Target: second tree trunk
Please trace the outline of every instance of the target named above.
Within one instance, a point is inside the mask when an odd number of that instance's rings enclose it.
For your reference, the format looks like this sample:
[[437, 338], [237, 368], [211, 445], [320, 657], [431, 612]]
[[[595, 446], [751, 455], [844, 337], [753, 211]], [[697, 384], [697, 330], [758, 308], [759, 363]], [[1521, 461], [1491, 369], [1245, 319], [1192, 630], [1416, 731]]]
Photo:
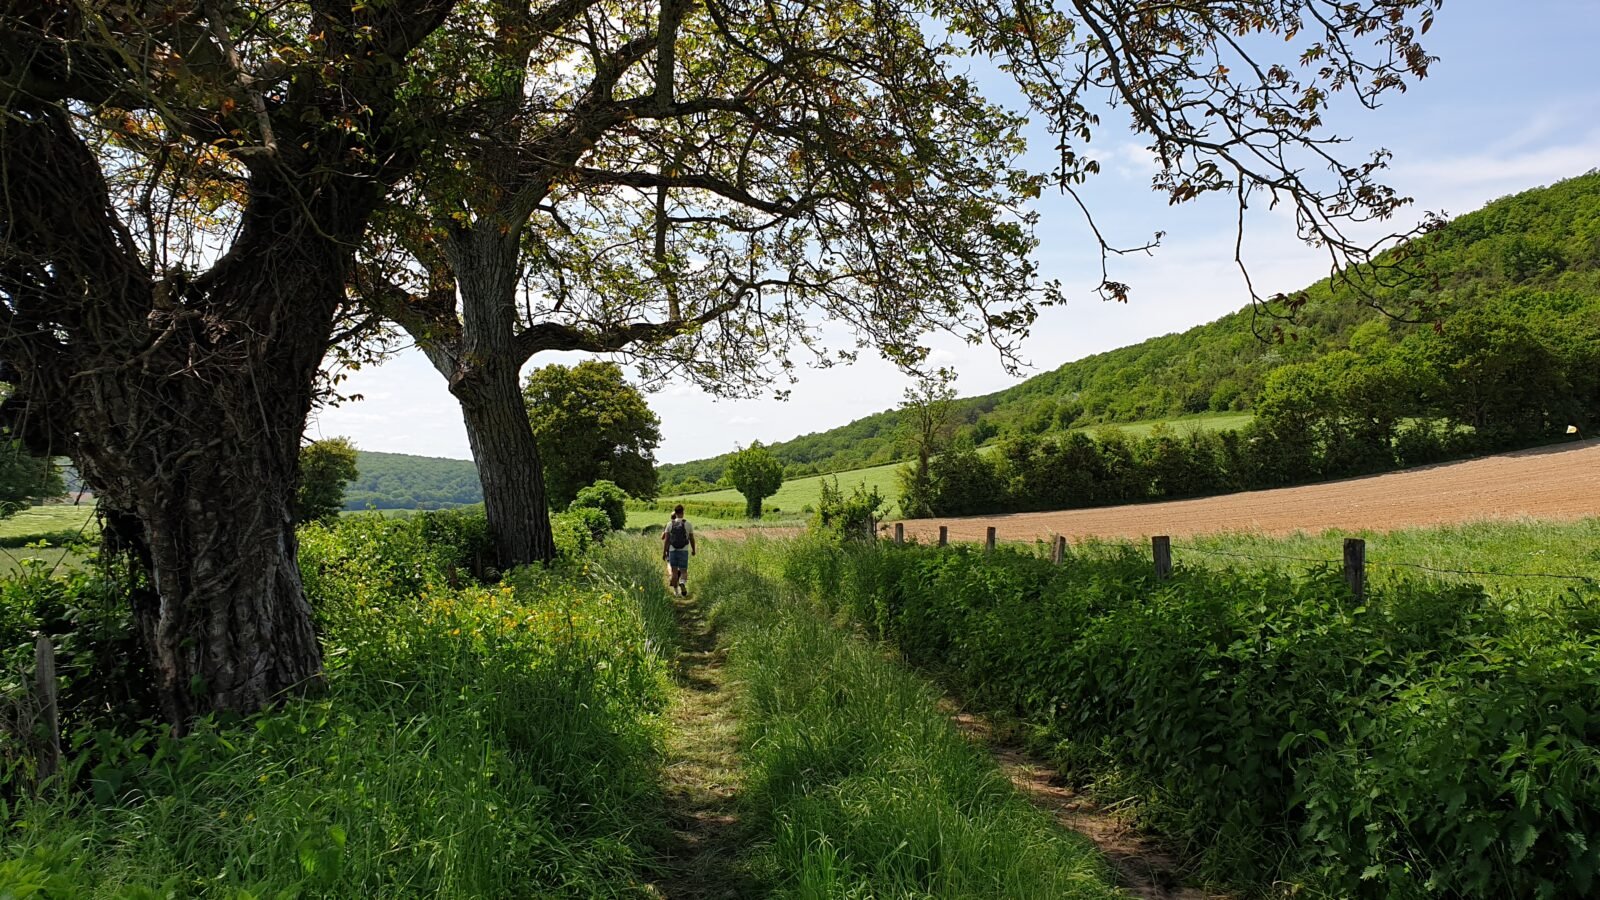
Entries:
[[486, 514], [501, 568], [553, 560], [555, 551], [541, 461], [514, 368], [487, 365], [451, 386], [461, 405], [466, 430], [483, 489]]

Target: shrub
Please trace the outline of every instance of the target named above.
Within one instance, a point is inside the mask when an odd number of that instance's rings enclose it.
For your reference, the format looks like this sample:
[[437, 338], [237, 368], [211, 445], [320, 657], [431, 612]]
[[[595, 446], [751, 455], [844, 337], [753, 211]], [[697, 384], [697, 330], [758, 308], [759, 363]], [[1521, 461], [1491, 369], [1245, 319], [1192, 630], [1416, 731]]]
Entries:
[[554, 542], [558, 556], [563, 559], [575, 559], [585, 556], [599, 539], [594, 532], [601, 518], [605, 520], [605, 529], [609, 531], [609, 518], [597, 510], [588, 508], [551, 515], [551, 523]]
[[570, 505], [569, 510], [588, 508], [601, 510], [609, 518], [610, 530], [621, 530], [626, 527], [626, 505], [630, 497], [612, 481], [601, 480], [578, 491], [577, 495]]
[[32, 707], [24, 674], [33, 668], [36, 635], [48, 638], [54, 648], [58, 674], [58, 697], [62, 728], [70, 733], [95, 728], [124, 728], [158, 714], [153, 676], [145, 666], [146, 657], [133, 629], [128, 586], [115, 581], [108, 572], [93, 568], [58, 570], [39, 558], [23, 558], [15, 575], [0, 580], [0, 736], [0, 799], [15, 798], [19, 779], [31, 784], [31, 774], [20, 769], [32, 763], [22, 744], [34, 741], [23, 711]]
[[971, 443], [962, 441], [932, 460], [930, 466], [932, 491], [931, 510], [936, 515], [958, 516], [1000, 511], [1007, 505], [1007, 496], [1003, 479], [994, 465], [977, 452]]
[[587, 530], [593, 542], [598, 543], [604, 540], [613, 530], [613, 520], [607, 511], [591, 507], [578, 507], [569, 511], [566, 515], [573, 518], [577, 523]]
[[1440, 424], [1433, 420], [1422, 419], [1410, 423], [1400, 428], [1395, 437], [1394, 453], [1402, 466], [1413, 466], [1439, 462], [1449, 457], [1446, 434]]
[[875, 526], [887, 503], [876, 488], [868, 490], [862, 485], [857, 485], [848, 499], [844, 497], [835, 478], [831, 482], [825, 478], [821, 480], [821, 494], [816, 511], [811, 520], [810, 527], [813, 532], [824, 535], [835, 541], [872, 541], [875, 537]]

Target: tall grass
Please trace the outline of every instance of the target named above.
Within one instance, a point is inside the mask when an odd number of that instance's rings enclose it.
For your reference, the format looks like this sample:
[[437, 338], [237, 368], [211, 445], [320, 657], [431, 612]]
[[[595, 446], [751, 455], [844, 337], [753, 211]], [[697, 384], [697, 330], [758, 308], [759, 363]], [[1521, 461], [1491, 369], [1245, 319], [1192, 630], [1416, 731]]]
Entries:
[[647, 844], [660, 825], [658, 713], [667, 695], [659, 597], [621, 571], [601, 576], [580, 559], [553, 571], [519, 570], [497, 585], [464, 584], [462, 544], [476, 528], [468, 516], [388, 519], [350, 517], [302, 531], [302, 566], [327, 649], [328, 694], [242, 721], [205, 721], [180, 740], [153, 726], [129, 731], [83, 728], [73, 735], [73, 766], [63, 790], [0, 812], [6, 824], [0, 862], [0, 896], [27, 896], [27, 884], [49, 884], [42, 897], [411, 897], [644, 896]]
[[761, 572], [770, 547], [754, 540], [737, 547], [721, 546], [701, 586], [702, 596], [716, 598], [712, 617], [728, 650], [731, 674], [740, 687], [746, 778], [744, 803], [750, 823], [765, 838], [756, 867], [770, 883], [774, 896], [804, 898], [879, 897], [1063, 898], [1111, 896], [1096, 855], [1083, 839], [1060, 830], [1018, 796], [985, 755], [963, 739], [937, 709], [937, 696], [925, 683], [895, 666], [870, 645], [828, 623], [825, 613]]

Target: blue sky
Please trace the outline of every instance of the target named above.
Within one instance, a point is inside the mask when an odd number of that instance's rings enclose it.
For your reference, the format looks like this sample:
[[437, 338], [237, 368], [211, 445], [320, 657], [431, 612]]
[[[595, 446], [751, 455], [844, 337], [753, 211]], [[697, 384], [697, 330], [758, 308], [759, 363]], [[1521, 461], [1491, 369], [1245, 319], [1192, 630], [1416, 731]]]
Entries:
[[[1376, 111], [1355, 110], [1329, 118], [1336, 132], [1351, 139], [1353, 151], [1386, 147], [1396, 155], [1386, 181], [1417, 200], [1409, 218], [1428, 210], [1460, 215], [1498, 197], [1576, 175], [1600, 165], [1600, 84], [1592, 76], [1600, 23], [1600, 0], [1448, 0], [1424, 45], [1440, 58], [1430, 77]], [[1140, 141], [1108, 118], [1094, 146], [1106, 169], [1087, 194], [1111, 240], [1136, 244], [1158, 229], [1168, 234], [1154, 256], [1118, 260], [1112, 276], [1134, 286], [1130, 304], [1102, 303], [1093, 292], [1100, 272], [1081, 215], [1066, 198], [1047, 196], [1038, 201], [1041, 273], [1062, 280], [1070, 303], [1043, 312], [1023, 350], [1035, 373], [1071, 360], [1209, 321], [1248, 303], [1248, 293], [1232, 259], [1232, 206], [1227, 198], [1175, 208], [1150, 192], [1148, 163]], [[896, 404], [909, 381], [889, 364], [864, 354], [854, 366], [802, 372], [789, 400], [717, 401], [688, 385], [664, 384], [647, 398], [664, 423], [660, 461], [676, 462], [718, 454], [755, 439], [771, 442], [837, 426]], [[366, 399], [319, 412], [308, 429], [312, 437], [347, 435], [362, 449], [464, 458], [470, 456], [458, 408], [441, 378], [416, 351], [405, 351], [383, 365], [356, 373], [342, 388]], [[1245, 251], [1252, 276], [1262, 294], [1299, 289], [1327, 274], [1326, 257], [1296, 241], [1290, 219], [1262, 212], [1249, 221]], [[992, 392], [1021, 380], [1005, 374], [993, 349], [935, 341], [935, 360], [958, 371], [957, 391], [964, 395]], [[531, 365], [575, 361], [575, 354], [538, 356]], [[1030, 135], [1036, 148], [1049, 148], [1053, 141], [1043, 133]]]

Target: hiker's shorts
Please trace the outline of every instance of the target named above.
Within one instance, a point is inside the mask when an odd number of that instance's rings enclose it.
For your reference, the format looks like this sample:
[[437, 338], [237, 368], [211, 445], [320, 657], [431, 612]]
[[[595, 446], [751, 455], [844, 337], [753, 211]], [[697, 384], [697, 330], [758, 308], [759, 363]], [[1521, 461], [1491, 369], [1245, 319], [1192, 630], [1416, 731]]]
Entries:
[[686, 548], [681, 549], [669, 549], [668, 554], [668, 562], [670, 568], [682, 570], [686, 570], [689, 565], [690, 551]]

